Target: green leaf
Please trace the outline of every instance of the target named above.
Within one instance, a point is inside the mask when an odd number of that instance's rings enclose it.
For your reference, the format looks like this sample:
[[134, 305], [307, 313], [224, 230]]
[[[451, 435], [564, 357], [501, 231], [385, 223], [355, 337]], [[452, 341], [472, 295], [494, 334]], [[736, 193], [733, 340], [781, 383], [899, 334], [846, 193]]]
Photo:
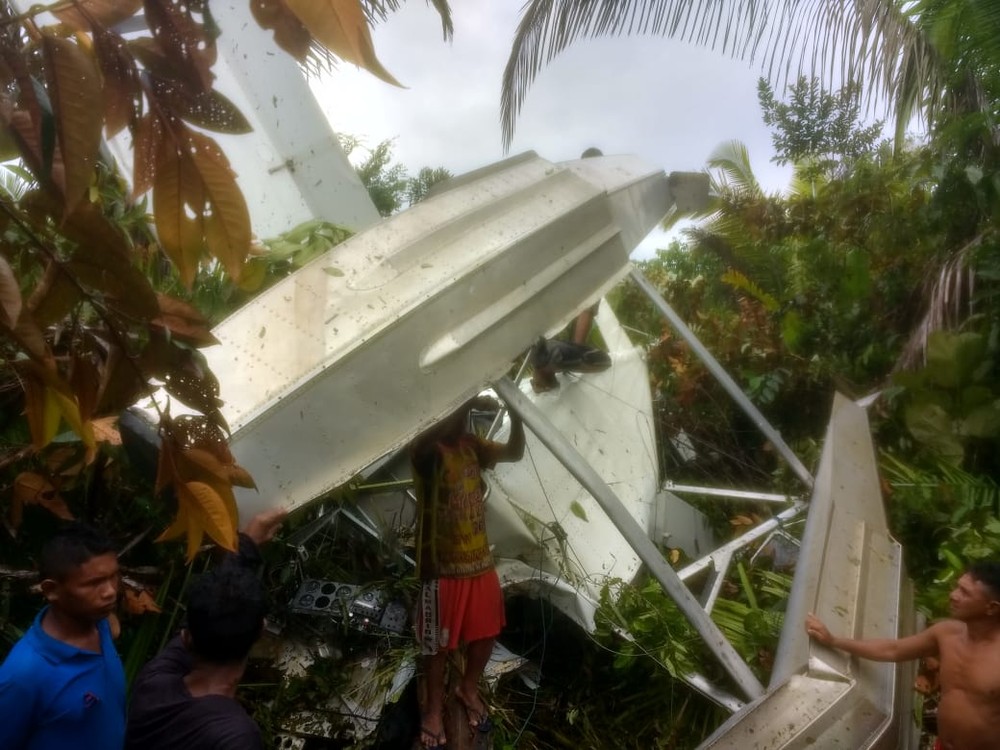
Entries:
[[782, 317], [781, 326], [781, 336], [786, 345], [789, 349], [794, 351], [802, 339], [805, 328], [801, 315], [796, 310], [791, 310]]
[[961, 442], [955, 435], [951, 417], [940, 405], [926, 402], [910, 404], [905, 411], [904, 420], [914, 438], [928, 447], [945, 460], [958, 464], [964, 456], [964, 448]]
[[586, 522], [589, 522], [586, 512], [582, 505], [577, 501], [573, 501], [570, 506], [570, 511], [578, 518]]
[[991, 438], [1000, 435], [1000, 407], [995, 402], [986, 406], [978, 408], [968, 415], [961, 423], [959, 431], [961, 435], [980, 438]]
[[956, 388], [970, 383], [973, 374], [986, 355], [986, 340], [981, 334], [968, 332], [956, 333], [938, 331], [928, 336], [926, 372], [933, 382], [945, 388]]

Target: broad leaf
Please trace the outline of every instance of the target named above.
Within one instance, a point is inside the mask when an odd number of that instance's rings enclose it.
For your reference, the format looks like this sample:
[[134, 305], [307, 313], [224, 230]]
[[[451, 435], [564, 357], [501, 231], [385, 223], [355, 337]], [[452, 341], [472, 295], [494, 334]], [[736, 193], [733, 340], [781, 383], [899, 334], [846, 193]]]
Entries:
[[101, 374], [98, 366], [92, 357], [85, 354], [82, 349], [72, 354], [72, 365], [69, 376], [69, 384], [76, 397], [80, 418], [85, 422], [89, 422], [96, 412], [101, 382]]
[[295, 14], [291, 12], [283, 0], [251, 0], [251, 10], [257, 23], [265, 30], [273, 30], [275, 43], [297, 60], [301, 62], [305, 61], [310, 50], [312, 40], [309, 32]]
[[383, 80], [397, 86], [401, 85], [383, 66], [376, 56], [366, 16], [360, 0], [285, 0], [287, 6], [298, 18], [314, 38], [343, 60], [364, 68]]
[[163, 138], [157, 159], [153, 191], [154, 216], [159, 240], [164, 250], [176, 266], [182, 282], [190, 288], [195, 277], [202, 252], [202, 219], [205, 204], [196, 200], [191, 207], [192, 219], [185, 208], [192, 193], [200, 188], [200, 179], [188, 158], [170, 138]]
[[205, 239], [209, 252], [219, 261], [234, 280], [239, 281], [243, 264], [250, 250], [252, 237], [249, 213], [242, 193], [227, 160], [213, 139], [193, 131], [190, 135], [192, 148], [190, 157], [204, 185], [211, 212], [205, 219]]
[[986, 339], [980, 334], [970, 332], [956, 333], [944, 331], [936, 331], [928, 337], [927, 348], [927, 372], [932, 381], [945, 388], [956, 388], [969, 384], [973, 378], [973, 374], [986, 356]]
[[1000, 402], [996, 402], [973, 410], [961, 423], [961, 435], [979, 438], [993, 438], [1000, 434]]
[[49, 444], [58, 432], [61, 415], [54, 391], [41, 382], [32, 377], [25, 376], [22, 370], [22, 385], [25, 395], [25, 409], [34, 448], [40, 450]]
[[161, 609], [148, 589], [142, 589], [135, 591], [127, 587], [124, 590], [123, 603], [126, 611], [131, 615], [140, 615], [148, 612], [155, 613], [159, 613]]
[[187, 85], [181, 81], [150, 74], [151, 90], [158, 103], [172, 114], [205, 129], [228, 134], [243, 134], [251, 132], [252, 128], [244, 116], [230, 100], [215, 90], [201, 91]]
[[193, 516], [197, 515], [206, 533], [217, 543], [224, 548], [232, 551], [236, 550], [237, 534], [237, 519], [230, 515], [224, 501], [212, 487], [205, 483], [192, 481], [178, 485], [178, 492], [188, 503]]
[[61, 321], [84, 298], [80, 289], [63, 268], [59, 261], [52, 259], [28, 300], [27, 306], [38, 326], [47, 326]]
[[64, 215], [68, 216], [85, 194], [92, 180], [98, 150], [100, 145], [103, 120], [102, 94], [100, 76], [93, 57], [72, 41], [45, 34], [42, 38], [42, 46], [47, 62], [49, 92], [54, 112], [59, 145], [65, 174]]
[[133, 138], [133, 152], [134, 156], [133, 173], [133, 199], [139, 197], [153, 187], [160, 150], [164, 135], [164, 127], [161, 119], [153, 113], [148, 113], [140, 119]]
[[13, 329], [12, 336], [25, 353], [35, 362], [54, 368], [54, 362], [51, 350], [48, 345], [43, 332], [28, 309], [23, 308], [16, 324]]
[[211, 414], [221, 408], [222, 402], [218, 397], [218, 383], [206, 373], [198, 376], [176, 368], [166, 374], [164, 388], [167, 392], [188, 406], [204, 414]]
[[964, 457], [964, 447], [956, 435], [952, 419], [942, 407], [933, 403], [922, 402], [909, 405], [906, 409], [904, 415], [905, 422], [913, 437], [928, 447], [946, 461], [959, 465]]
[[206, 92], [211, 89], [214, 76], [211, 70], [216, 58], [216, 48], [213, 40], [207, 37], [204, 29], [190, 15], [191, 3], [175, 0], [145, 0], [144, 4], [146, 20], [161, 51], [170, 60], [176, 72], [190, 85]]
[[157, 542], [162, 542], [175, 540], [186, 534], [189, 522], [188, 516], [189, 514], [186, 505], [182, 503], [178, 503], [178, 512], [171, 524], [154, 540]]
[[150, 322], [155, 325], [161, 326], [170, 332], [172, 336], [196, 346], [214, 345], [220, 343], [211, 332], [211, 325], [195, 308], [187, 303], [164, 294], [157, 294], [160, 312]]
[[94, 24], [100, 27], [112, 27], [133, 16], [142, 5], [142, 0], [74, 0], [71, 6], [52, 10], [53, 14], [76, 31], [88, 32], [94, 29]]
[[127, 53], [127, 44], [121, 36], [105, 27], [94, 31], [94, 47], [98, 65], [102, 74], [105, 108], [105, 133], [109, 139], [138, 120], [142, 95], [136, 66], [133, 57]]
[[65, 502], [51, 482], [44, 477], [34, 472], [23, 472], [15, 478], [13, 492], [13, 502], [21, 506], [36, 505], [44, 508], [57, 517], [66, 520], [75, 520], [73, 516]]
[[12, 269], [4, 257], [0, 254], [0, 324], [12, 330], [21, 314], [23, 302], [19, 286]]

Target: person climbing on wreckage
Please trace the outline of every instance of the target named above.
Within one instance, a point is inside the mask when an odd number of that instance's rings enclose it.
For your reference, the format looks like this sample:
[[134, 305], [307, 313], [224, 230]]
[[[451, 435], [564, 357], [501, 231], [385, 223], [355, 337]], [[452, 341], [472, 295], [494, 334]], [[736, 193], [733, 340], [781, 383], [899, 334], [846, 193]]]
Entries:
[[504, 600], [485, 529], [485, 497], [482, 470], [493, 468], [497, 463], [519, 461], [525, 449], [524, 428], [518, 416], [510, 413], [510, 436], [506, 444], [488, 441], [467, 431], [470, 410], [497, 410], [495, 400], [477, 396], [423, 434], [414, 443], [411, 456], [418, 506], [417, 573], [422, 583], [417, 615], [417, 636], [421, 649], [425, 696], [420, 725], [420, 745], [425, 748], [440, 749], [447, 746], [444, 717], [446, 667], [449, 655], [465, 643], [465, 668], [454, 691], [455, 697], [465, 707], [472, 732], [489, 732], [491, 728], [487, 707], [480, 695], [478, 683], [491, 654], [494, 641], [505, 624]]
[[901, 639], [875, 639], [859, 640], [835, 637], [815, 615], [808, 614], [805, 625], [807, 634], [819, 643], [871, 661], [898, 662], [936, 656], [940, 663], [939, 680], [941, 693], [937, 714], [939, 750], [1000, 750], [1000, 592], [1000, 562], [979, 562], [970, 566], [958, 580], [948, 600], [952, 618], [935, 623], [921, 633]]

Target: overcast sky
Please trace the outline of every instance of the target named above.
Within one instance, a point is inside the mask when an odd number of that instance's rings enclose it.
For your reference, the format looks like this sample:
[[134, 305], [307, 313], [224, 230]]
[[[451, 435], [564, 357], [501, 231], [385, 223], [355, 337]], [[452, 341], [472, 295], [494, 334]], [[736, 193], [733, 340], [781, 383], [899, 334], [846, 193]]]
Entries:
[[[782, 190], [787, 184], [791, 170], [770, 163], [773, 151], [769, 132], [761, 121], [756, 95], [757, 70], [708, 50], [655, 36], [580, 41], [543, 69], [530, 90], [518, 121], [511, 154], [531, 149], [553, 161], [576, 158], [590, 145], [609, 153], [633, 153], [667, 171], [700, 171], [715, 146], [737, 138], [748, 146], [754, 169], [766, 191]], [[335, 131], [361, 137], [371, 147], [386, 139], [395, 139], [395, 156], [412, 174], [423, 166], [444, 167], [457, 174], [503, 158], [499, 114], [501, 80], [522, 4], [508, 0], [453, 3], [454, 41], [443, 43], [439, 16], [425, 3], [411, 2], [374, 31], [375, 50], [383, 64], [407, 89], [393, 87], [347, 64], [311, 84]], [[666, 241], [658, 231], [642, 244], [634, 257], [647, 257]]]

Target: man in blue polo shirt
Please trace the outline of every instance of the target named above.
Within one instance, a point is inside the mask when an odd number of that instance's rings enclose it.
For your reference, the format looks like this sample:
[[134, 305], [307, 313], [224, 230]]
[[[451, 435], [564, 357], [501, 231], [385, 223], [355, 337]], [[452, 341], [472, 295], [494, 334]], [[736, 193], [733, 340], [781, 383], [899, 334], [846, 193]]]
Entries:
[[123, 668], [113, 643], [107, 617], [116, 607], [119, 579], [117, 556], [112, 543], [102, 534], [84, 524], [74, 524], [57, 533], [43, 548], [40, 560], [41, 589], [48, 603], [23, 637], [16, 644], [0, 668], [0, 749], [11, 750], [119, 750], [123, 746], [125, 722], [125, 682]]

